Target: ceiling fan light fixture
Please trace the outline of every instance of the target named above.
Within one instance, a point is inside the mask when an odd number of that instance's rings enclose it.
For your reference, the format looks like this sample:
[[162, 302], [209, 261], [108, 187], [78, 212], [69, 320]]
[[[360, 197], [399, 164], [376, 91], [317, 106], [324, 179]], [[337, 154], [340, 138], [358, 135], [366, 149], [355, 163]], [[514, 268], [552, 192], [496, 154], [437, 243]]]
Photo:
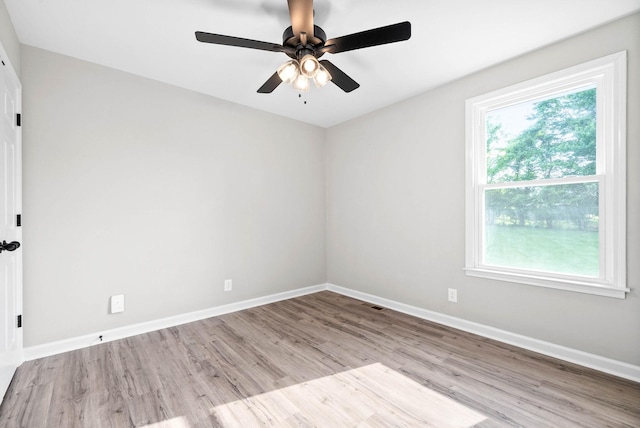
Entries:
[[278, 75], [283, 82], [287, 84], [291, 84], [295, 81], [299, 74], [299, 65], [297, 61], [293, 59], [285, 63], [280, 66], [277, 71]]
[[300, 72], [305, 76], [310, 79], [315, 77], [318, 72], [320, 65], [318, 61], [314, 56], [310, 54], [306, 54], [300, 61]]
[[298, 91], [301, 92], [308, 92], [310, 88], [310, 84], [309, 80], [305, 75], [301, 74], [299, 74], [293, 83], [293, 88]]
[[319, 68], [317, 73], [315, 77], [313, 78], [315, 86], [318, 88], [325, 86], [328, 82], [332, 80], [332, 76], [330, 74], [326, 69], [326, 68], [319, 64]]

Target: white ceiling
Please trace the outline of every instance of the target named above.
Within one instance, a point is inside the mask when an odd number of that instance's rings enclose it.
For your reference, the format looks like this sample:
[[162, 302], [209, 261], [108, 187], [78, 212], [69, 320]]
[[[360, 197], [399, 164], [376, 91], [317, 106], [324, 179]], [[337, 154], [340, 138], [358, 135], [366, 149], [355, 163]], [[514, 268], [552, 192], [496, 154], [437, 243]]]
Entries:
[[412, 37], [408, 41], [325, 56], [360, 84], [360, 88], [347, 94], [332, 84], [320, 89], [314, 87], [300, 98], [292, 88], [282, 84], [271, 94], [257, 94], [257, 90], [287, 58], [284, 54], [257, 50], [200, 43], [195, 40], [194, 31], [201, 31], [235, 36], [281, 44], [283, 30], [290, 25], [286, 0], [4, 0], [21, 43], [41, 48], [182, 87], [248, 106], [324, 127], [328, 127], [413, 96], [463, 76], [640, 10], [639, 0], [315, 0], [315, 24], [323, 28], [328, 39], [407, 20], [412, 23]]

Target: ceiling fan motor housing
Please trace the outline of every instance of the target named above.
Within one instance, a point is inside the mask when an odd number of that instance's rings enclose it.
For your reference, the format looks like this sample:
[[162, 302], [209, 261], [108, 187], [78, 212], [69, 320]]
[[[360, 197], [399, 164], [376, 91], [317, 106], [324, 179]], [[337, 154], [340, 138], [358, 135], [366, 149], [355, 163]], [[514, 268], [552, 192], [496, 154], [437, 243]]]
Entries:
[[295, 52], [285, 52], [290, 57], [299, 60], [305, 55], [310, 54], [317, 58], [323, 55], [324, 51], [317, 51], [318, 48], [323, 47], [326, 40], [326, 34], [323, 29], [318, 26], [314, 25], [314, 34], [310, 36], [307, 34], [307, 43], [303, 44], [300, 37], [295, 35], [291, 26], [285, 29], [282, 36], [283, 42], [283, 46], [287, 46], [295, 48]]

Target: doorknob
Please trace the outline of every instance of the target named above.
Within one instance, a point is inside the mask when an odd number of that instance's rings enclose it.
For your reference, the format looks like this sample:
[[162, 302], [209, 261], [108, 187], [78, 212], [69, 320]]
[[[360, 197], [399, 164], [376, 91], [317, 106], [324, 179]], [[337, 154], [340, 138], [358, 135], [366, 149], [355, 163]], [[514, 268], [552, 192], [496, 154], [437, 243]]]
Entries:
[[16, 249], [20, 247], [20, 243], [16, 241], [15, 241], [8, 243], [7, 242], [3, 240], [1, 244], [0, 245], [0, 254], [3, 250], [6, 251], [15, 251]]

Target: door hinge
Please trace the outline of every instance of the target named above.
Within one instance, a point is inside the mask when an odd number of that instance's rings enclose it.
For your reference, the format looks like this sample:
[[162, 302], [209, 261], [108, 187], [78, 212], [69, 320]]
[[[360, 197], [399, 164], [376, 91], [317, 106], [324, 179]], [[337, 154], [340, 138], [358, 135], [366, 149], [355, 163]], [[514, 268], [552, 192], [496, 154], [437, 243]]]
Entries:
[[17, 227], [21, 227], [21, 214], [17, 214], [16, 217], [16, 225]]
[[22, 327], [22, 315], [18, 315], [17, 318], [17, 327], [20, 328]]
[[20, 127], [21, 125], [21, 114], [19, 113], [17, 113], [16, 122], [17, 126]]

